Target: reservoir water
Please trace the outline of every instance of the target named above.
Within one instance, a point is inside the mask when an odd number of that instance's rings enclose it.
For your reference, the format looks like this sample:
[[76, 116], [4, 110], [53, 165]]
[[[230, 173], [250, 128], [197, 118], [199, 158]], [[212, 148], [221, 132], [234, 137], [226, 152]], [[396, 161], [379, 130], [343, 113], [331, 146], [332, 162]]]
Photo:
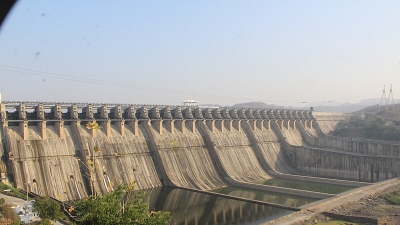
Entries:
[[[163, 187], [147, 190], [145, 201], [149, 203], [150, 210], [157, 211], [161, 210], [165, 211], [169, 211], [172, 218], [172, 224], [177, 225], [183, 225], [187, 224], [194, 225], [229, 225], [233, 224], [242, 225], [253, 225], [265, 222], [284, 216], [293, 212], [289, 210], [235, 200], [176, 188], [168, 187]], [[219, 192], [226, 192], [227, 194], [236, 195], [240, 192], [244, 195], [239, 197], [252, 197], [266, 195], [270, 197], [261, 198], [260, 200], [268, 199], [272, 201], [273, 198], [282, 199], [277, 202], [281, 203], [285, 202], [284, 196], [278, 196], [274, 197], [263, 192], [249, 190], [245, 190], [234, 188], [219, 189]], [[290, 198], [285, 201], [293, 203], [284, 204], [293, 206], [305, 204], [310, 200], [296, 200]]]
[[344, 192], [353, 189], [354, 187], [345, 186], [341, 185], [335, 185], [316, 182], [303, 181], [286, 179], [275, 178], [264, 181], [258, 183], [261, 184], [274, 186], [296, 189], [311, 191], [318, 192], [333, 194], [336, 194]]

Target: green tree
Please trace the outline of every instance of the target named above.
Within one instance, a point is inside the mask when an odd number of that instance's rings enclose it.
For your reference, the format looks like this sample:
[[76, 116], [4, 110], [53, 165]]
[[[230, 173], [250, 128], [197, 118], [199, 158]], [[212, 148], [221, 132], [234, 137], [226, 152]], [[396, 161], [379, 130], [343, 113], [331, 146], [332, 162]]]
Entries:
[[39, 214], [40, 218], [44, 220], [47, 219], [56, 220], [64, 217], [64, 215], [61, 211], [60, 208], [61, 208], [59, 204], [55, 201], [51, 199], [49, 199], [51, 198], [47, 196], [45, 197], [41, 197], [37, 199], [35, 205], [35, 209]]
[[77, 225], [92, 225], [96, 224], [107, 225], [126, 225], [130, 224], [145, 225], [156, 225], [169, 224], [170, 219], [169, 212], [150, 212], [148, 208], [148, 204], [143, 201], [144, 192], [133, 192], [133, 184], [129, 186], [121, 185], [114, 191], [102, 196], [95, 198], [93, 195], [88, 198], [77, 203], [75, 210], [77, 211]]

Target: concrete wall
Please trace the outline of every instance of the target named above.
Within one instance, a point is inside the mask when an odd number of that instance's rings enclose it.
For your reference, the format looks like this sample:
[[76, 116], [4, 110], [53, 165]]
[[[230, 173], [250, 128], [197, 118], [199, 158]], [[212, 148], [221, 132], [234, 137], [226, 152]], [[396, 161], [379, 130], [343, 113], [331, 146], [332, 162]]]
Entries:
[[315, 139], [313, 145], [324, 148], [338, 149], [343, 151], [363, 154], [375, 156], [387, 156], [399, 158], [400, 156], [400, 143], [398, 142], [387, 141], [379, 140], [370, 140], [368, 139], [354, 138], [338, 137], [332, 136], [324, 135]]
[[400, 160], [395, 158], [389, 157], [372, 156], [356, 154], [350, 154], [346, 152], [331, 150], [299, 146], [287, 146], [286, 150], [293, 164], [304, 173], [315, 176], [345, 179], [373, 182], [396, 177], [400, 174]]
[[350, 115], [345, 113], [338, 113], [318, 112], [312, 112], [312, 114], [318, 123], [318, 124], [320, 128], [323, 133], [328, 134], [335, 129], [335, 128], [340, 121], [347, 121]]

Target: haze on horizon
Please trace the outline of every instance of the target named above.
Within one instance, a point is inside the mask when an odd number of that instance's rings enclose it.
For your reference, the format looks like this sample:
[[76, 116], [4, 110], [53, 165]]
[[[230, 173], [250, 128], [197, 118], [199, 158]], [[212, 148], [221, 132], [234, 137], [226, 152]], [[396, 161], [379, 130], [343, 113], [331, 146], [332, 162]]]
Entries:
[[2, 25], [0, 32], [0, 91], [4, 100], [27, 101], [126, 103], [141, 104], [181, 104], [183, 100], [194, 99], [204, 104], [232, 105], [236, 103], [255, 101], [287, 106], [298, 106], [305, 102], [357, 102], [363, 99], [381, 97], [384, 84], [388, 95], [392, 83], [394, 98], [400, 97], [400, 1], [350, 1], [346, 0], [330, 1], [129, 1], [36, 1], [22, 0], [17, 3]]

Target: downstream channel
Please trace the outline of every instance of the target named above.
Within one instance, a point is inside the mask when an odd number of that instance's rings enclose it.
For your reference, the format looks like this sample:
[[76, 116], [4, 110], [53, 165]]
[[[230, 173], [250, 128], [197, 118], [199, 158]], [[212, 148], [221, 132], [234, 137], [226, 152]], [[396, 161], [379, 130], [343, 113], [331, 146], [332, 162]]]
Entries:
[[275, 178], [260, 182], [257, 183], [261, 184], [280, 187], [296, 189], [310, 191], [325, 193], [332, 194], [337, 194], [350, 190], [355, 188], [353, 187], [340, 185], [324, 184], [326, 183], [314, 182], [304, 181], [285, 179], [278, 178]]
[[298, 207], [319, 200], [317, 199], [311, 198], [293, 195], [277, 193], [275, 192], [264, 191], [240, 187], [231, 186], [215, 190], [213, 192], [234, 196], [240, 197], [248, 199], [257, 200], [267, 202], [293, 207]]
[[[264, 205], [260, 205], [211, 195], [170, 187], [163, 187], [146, 190], [146, 196], [145, 200], [149, 203], [150, 210], [157, 211], [169, 211], [172, 218], [172, 225], [198, 224], [205, 225], [226, 225], [230, 224], [245, 225], [254, 225], [262, 223], [284, 216], [295, 211], [293, 211]], [[247, 190], [244, 190], [251, 195], [268, 195], [263, 192], [257, 193], [251, 193]], [[304, 199], [300, 202], [304, 203]], [[277, 198], [284, 198], [282, 196]]]
[[[157, 211], [169, 211], [172, 218], [172, 225], [201, 224], [217, 225], [232, 224], [243, 224], [253, 225], [263, 223], [294, 212], [290, 210], [236, 200], [191, 191], [172, 187], [162, 187], [146, 190], [146, 199], [149, 204], [150, 210]], [[308, 204], [318, 199], [258, 190], [239, 187], [232, 186], [214, 190], [212, 192], [223, 194], [284, 205], [284, 206], [297, 207]], [[306, 182], [275, 178], [261, 183], [274, 186], [283, 187], [327, 193], [336, 194], [352, 189], [352, 187], [337, 185], [332, 185], [315, 182]]]

